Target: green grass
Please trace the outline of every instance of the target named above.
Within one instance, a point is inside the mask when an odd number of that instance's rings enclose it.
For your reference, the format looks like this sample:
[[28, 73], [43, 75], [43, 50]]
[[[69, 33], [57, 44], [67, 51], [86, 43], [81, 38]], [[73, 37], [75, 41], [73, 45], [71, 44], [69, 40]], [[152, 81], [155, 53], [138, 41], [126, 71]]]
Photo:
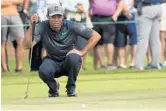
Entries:
[[[46, 85], [39, 79], [37, 72], [30, 73], [28, 67], [27, 61], [25, 59], [24, 63], [25, 69], [24, 73], [14, 73], [13, 71], [15, 66], [13, 58], [9, 61], [11, 62], [10, 66], [12, 73], [2, 73], [1, 78], [2, 82], [1, 87], [2, 108], [10, 110], [19, 109], [21, 110], [26, 109], [41, 110], [41, 109], [45, 110], [52, 109], [61, 110], [59, 109], [71, 110], [75, 109], [77, 110], [84, 109], [82, 110], [96, 109], [100, 110], [101, 109], [110, 109], [108, 110], [117, 109], [154, 109], [159, 110], [163, 109], [166, 110], [166, 70], [165, 68], [159, 71], [157, 70], [150, 70], [142, 72], [134, 71], [135, 70], [130, 70], [104, 71], [100, 70], [96, 71], [93, 70], [91, 65], [92, 59], [91, 57], [88, 57], [87, 63], [88, 67], [88, 71], [81, 71], [78, 77], [77, 84], [77, 89], [78, 97], [74, 98], [70, 98], [66, 97], [65, 87], [67, 78], [63, 77], [59, 79], [61, 84], [60, 91], [60, 97], [56, 98], [47, 98], [48, 92], [47, 94], [48, 89]], [[28, 77], [30, 78], [29, 93], [28, 92], [29, 97], [25, 100], [23, 99], [25, 95]]]

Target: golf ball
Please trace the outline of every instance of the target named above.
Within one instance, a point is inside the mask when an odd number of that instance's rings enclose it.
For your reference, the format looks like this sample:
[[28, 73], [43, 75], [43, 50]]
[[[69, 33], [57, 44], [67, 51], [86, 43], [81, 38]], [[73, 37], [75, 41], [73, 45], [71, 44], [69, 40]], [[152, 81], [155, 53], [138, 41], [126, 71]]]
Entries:
[[86, 106], [86, 104], [82, 104], [82, 107], [85, 108]]

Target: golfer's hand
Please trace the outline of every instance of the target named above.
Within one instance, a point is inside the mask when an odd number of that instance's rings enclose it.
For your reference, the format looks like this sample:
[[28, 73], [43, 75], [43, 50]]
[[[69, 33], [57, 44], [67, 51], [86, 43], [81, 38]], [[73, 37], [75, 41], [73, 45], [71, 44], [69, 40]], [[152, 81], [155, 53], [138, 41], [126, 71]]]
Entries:
[[83, 56], [82, 52], [78, 50], [74, 49], [70, 51], [66, 54], [68, 55], [73, 53], [76, 54], [77, 54], [81, 56]]
[[36, 15], [38, 14], [35, 14], [31, 16], [30, 20], [31, 26], [33, 23], [37, 23], [39, 20], [38, 16]]

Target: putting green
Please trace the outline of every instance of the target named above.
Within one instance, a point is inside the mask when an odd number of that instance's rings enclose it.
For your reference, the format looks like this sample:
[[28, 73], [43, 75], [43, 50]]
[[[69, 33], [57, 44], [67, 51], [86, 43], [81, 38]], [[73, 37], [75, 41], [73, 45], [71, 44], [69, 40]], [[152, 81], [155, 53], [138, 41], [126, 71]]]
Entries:
[[[60, 90], [60, 97], [56, 98], [47, 98], [47, 91], [48, 89], [46, 85], [38, 78], [37, 73], [30, 74], [16, 74], [14, 73], [9, 75], [7, 73], [2, 76], [2, 109], [7, 110], [42, 110], [40, 109], [47, 110], [75, 110], [81, 110], [81, 109], [85, 110], [96, 109], [98, 110], [103, 109], [105, 110], [110, 109], [114, 110], [123, 109], [150, 109], [150, 110], [154, 109], [159, 110], [166, 109], [166, 78], [165, 69], [161, 70], [163, 71], [159, 71], [153, 70], [153, 72], [149, 71], [140, 73], [141, 72], [127, 71], [123, 70], [115, 72], [113, 71], [98, 71], [97, 73], [93, 72], [89, 74], [89, 72], [80, 72], [77, 83], [77, 89], [78, 97], [74, 97], [72, 98], [66, 97], [65, 87], [67, 78], [63, 77], [59, 79], [61, 85]], [[28, 92], [29, 97], [25, 100], [23, 99], [25, 95], [27, 79], [28, 75], [30, 77], [29, 94]]]
[[[60, 97], [56, 98], [48, 98], [48, 89], [46, 85], [38, 78], [37, 72], [29, 73], [28, 69], [28, 61], [24, 59], [24, 64], [25, 68], [23, 73], [16, 73], [12, 72], [15, 66], [15, 62], [13, 58], [9, 59], [11, 72], [9, 73], [2, 73], [1, 78], [1, 95], [2, 109], [5, 110], [65, 110], [90, 110], [92, 109], [96, 111], [95, 109], [100, 110], [116, 110], [121, 109], [126, 110], [130, 109], [139, 110], [166, 110], [166, 68], [159, 71], [157, 70], [150, 70], [142, 72], [126, 69], [127, 70], [106, 71], [100, 70], [96, 71], [92, 70], [92, 58], [88, 56], [87, 65], [88, 71], [81, 71], [78, 77], [77, 84], [77, 89], [78, 97], [74, 97], [72, 98], [66, 97], [65, 87], [67, 78], [63, 77], [59, 79], [61, 85], [60, 88]], [[24, 100], [27, 84], [28, 76], [30, 79], [28, 98]]]

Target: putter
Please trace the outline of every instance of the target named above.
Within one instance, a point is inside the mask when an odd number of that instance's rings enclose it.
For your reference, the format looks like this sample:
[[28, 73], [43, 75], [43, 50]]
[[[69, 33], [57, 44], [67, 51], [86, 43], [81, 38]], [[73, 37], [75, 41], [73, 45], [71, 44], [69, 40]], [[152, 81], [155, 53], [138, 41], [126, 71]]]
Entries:
[[[30, 78], [30, 74], [28, 77], [27, 85], [27, 89], [26, 90], [24, 99], [27, 99], [28, 97], [29, 88]], [[36, 24], [34, 21], [32, 24], [32, 38], [31, 42], [32, 43], [34, 39], [35, 26]], [[30, 63], [30, 68], [29, 69], [31, 73], [31, 69], [32, 55], [33, 49], [32, 44], [31, 44], [30, 51], [30, 61], [29, 65]]]

